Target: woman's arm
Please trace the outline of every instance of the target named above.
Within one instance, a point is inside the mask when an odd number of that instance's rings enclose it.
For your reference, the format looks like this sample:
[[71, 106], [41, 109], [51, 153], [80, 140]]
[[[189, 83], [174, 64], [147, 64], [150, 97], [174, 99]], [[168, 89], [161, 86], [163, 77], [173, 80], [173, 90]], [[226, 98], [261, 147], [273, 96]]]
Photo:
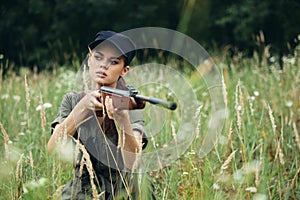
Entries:
[[119, 144], [118, 144], [121, 148], [125, 164], [125, 167], [129, 169], [133, 169], [135, 165], [136, 165], [141, 161], [137, 160], [137, 156], [138, 156], [142, 149], [142, 133], [138, 131], [134, 130], [132, 130], [132, 128], [129, 115], [127, 110], [121, 110], [115, 109], [113, 105], [113, 101], [111, 97], [106, 97], [105, 101], [106, 111], [108, 115], [109, 118], [114, 119], [116, 124], [119, 128]]
[[56, 125], [52, 134], [48, 142], [47, 149], [49, 153], [53, 152], [58, 143], [62, 142], [62, 139], [69, 136], [73, 136], [75, 132], [77, 127], [84, 122], [89, 119], [90, 116], [88, 116], [90, 110], [101, 110], [103, 109], [103, 105], [98, 99], [100, 98], [100, 94], [98, 91], [94, 91], [84, 96], [74, 108], [64, 121], [61, 123]]

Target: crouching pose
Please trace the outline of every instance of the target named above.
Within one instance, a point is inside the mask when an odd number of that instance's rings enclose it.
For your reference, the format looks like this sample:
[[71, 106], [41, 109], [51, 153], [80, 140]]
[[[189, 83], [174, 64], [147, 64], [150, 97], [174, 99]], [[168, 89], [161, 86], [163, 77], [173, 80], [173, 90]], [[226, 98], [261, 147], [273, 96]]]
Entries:
[[72, 92], [65, 95], [61, 104], [57, 118], [51, 123], [52, 133], [47, 146], [49, 152], [57, 151], [62, 148], [55, 148], [62, 144], [62, 138], [68, 138], [74, 141], [75, 145], [74, 151], [76, 156], [74, 164], [75, 168], [75, 175], [73, 179], [64, 186], [61, 199], [155, 199], [153, 187], [146, 174], [139, 174], [135, 173], [138, 166], [141, 161], [139, 156], [141, 152], [147, 144], [147, 138], [143, 128], [144, 122], [141, 108], [145, 107], [145, 102], [137, 102], [132, 98], [124, 103], [115, 97], [102, 92], [99, 87], [104, 86], [126, 90], [125, 82], [123, 77], [127, 74], [130, 69], [130, 63], [136, 54], [134, 43], [125, 35], [111, 31], [100, 31], [96, 36], [95, 40], [88, 45], [89, 53], [86, 61], [89, 74], [89, 87], [87, 91]]

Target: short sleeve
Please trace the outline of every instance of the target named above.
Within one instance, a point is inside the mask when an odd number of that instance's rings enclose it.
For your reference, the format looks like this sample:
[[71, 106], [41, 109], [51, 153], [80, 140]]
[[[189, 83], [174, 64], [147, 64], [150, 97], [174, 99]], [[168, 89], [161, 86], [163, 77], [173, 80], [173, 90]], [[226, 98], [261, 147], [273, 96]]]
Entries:
[[142, 133], [142, 141], [143, 145], [142, 147], [143, 149], [146, 148], [148, 141], [147, 134], [144, 128], [144, 124], [145, 124], [143, 115], [143, 111], [141, 110], [130, 110], [129, 113], [131, 124], [133, 130], [138, 131]]
[[58, 114], [57, 114], [56, 118], [52, 121], [51, 126], [51, 134], [52, 134], [56, 125], [61, 123], [66, 119], [80, 99], [80, 93], [74, 92], [70, 93], [67, 93], [64, 97], [59, 108]]

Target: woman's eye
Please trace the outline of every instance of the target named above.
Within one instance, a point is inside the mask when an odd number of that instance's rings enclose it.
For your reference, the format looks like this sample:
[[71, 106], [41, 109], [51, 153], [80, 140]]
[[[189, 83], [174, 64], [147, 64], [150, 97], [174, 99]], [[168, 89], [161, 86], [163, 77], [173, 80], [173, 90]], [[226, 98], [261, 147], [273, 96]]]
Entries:
[[112, 59], [111, 64], [114, 65], [118, 64], [118, 61], [114, 60], [113, 61]]
[[94, 56], [95, 59], [99, 61], [102, 60], [102, 57], [98, 56]]

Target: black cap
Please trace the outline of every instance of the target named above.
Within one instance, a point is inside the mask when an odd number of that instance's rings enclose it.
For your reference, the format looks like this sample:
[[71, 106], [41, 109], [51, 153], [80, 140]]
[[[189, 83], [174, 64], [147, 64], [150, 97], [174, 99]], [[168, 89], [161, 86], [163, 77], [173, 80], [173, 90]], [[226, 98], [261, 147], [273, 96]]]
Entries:
[[101, 31], [97, 33], [96, 36], [95, 40], [88, 45], [88, 46], [91, 50], [93, 49], [102, 42], [105, 41], [107, 41], [113, 44], [121, 53], [125, 58], [125, 65], [129, 65], [132, 60], [136, 54], [135, 46], [132, 40], [128, 37], [122, 34], [114, 32], [115, 31]]

